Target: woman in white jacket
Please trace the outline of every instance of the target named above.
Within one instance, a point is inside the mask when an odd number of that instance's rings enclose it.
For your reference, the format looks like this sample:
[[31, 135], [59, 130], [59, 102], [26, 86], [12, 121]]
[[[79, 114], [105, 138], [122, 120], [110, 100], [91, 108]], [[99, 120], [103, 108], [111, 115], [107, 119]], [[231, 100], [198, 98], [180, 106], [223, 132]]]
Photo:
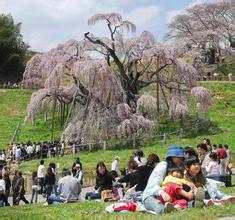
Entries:
[[[160, 214], [169, 212], [174, 211], [174, 206], [170, 203], [171, 199], [169, 195], [162, 190], [161, 184], [163, 181], [166, 175], [169, 168], [178, 167], [183, 167], [184, 153], [184, 149], [181, 147], [177, 145], [173, 145], [168, 148], [168, 152], [166, 158], [166, 160], [159, 163], [157, 165], [153, 171], [150, 176], [146, 187], [143, 193], [142, 201], [146, 209]], [[160, 200], [157, 199], [158, 196], [161, 196], [166, 203], [163, 205]], [[194, 195], [192, 191], [190, 191], [192, 199]]]

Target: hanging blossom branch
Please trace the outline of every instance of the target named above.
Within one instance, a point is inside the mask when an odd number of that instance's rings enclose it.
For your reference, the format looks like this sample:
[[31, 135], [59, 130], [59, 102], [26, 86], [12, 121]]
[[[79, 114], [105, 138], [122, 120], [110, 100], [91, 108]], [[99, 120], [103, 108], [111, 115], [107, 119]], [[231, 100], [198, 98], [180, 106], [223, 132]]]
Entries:
[[[175, 118], [179, 115], [184, 115], [188, 112], [187, 103], [187, 96], [192, 87], [196, 86], [197, 72], [193, 67], [177, 57], [177, 51], [173, 47], [157, 44], [154, 35], [146, 31], [135, 37], [127, 39], [123, 38], [123, 31], [132, 32], [136, 30], [135, 24], [122, 19], [121, 15], [114, 13], [108, 14], [98, 14], [91, 17], [88, 21], [89, 25], [93, 25], [99, 22], [104, 22], [110, 32], [110, 37], [97, 38], [90, 33], [85, 33], [84, 40], [78, 41], [72, 39], [43, 54], [35, 55], [27, 64], [22, 84], [29, 86], [35, 86], [35, 80], [42, 89], [32, 95], [26, 115], [31, 116], [39, 113], [42, 109], [46, 112], [47, 104], [57, 100], [56, 110], [61, 112], [62, 118], [65, 122], [61, 139], [68, 141], [94, 141], [103, 138], [107, 139], [119, 135], [128, 137], [133, 136], [140, 136], [157, 129], [158, 120], [160, 116], [157, 110], [161, 108], [161, 114], [166, 114], [173, 109]], [[143, 88], [157, 83], [159, 94], [164, 101], [157, 106], [158, 100], [151, 95], [145, 94], [141, 96]], [[175, 98], [175, 104], [170, 102], [172, 91], [180, 93], [180, 98]], [[70, 113], [65, 114], [65, 104]], [[48, 111], [52, 108], [49, 104]], [[100, 53], [97, 57], [95, 53]]]
[[202, 87], [194, 87], [193, 89], [192, 87], [191, 93], [193, 96], [197, 98], [198, 102], [196, 106], [198, 110], [205, 111], [207, 111], [209, 106], [212, 104], [212, 98], [210, 93], [206, 88]]

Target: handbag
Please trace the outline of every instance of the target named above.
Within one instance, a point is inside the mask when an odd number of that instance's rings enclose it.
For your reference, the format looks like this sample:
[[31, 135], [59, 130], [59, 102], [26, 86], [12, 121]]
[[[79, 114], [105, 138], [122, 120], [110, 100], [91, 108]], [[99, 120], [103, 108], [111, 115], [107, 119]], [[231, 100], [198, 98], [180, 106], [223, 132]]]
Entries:
[[39, 185], [32, 185], [32, 190], [34, 190], [39, 191], [41, 188], [41, 186]]
[[101, 199], [106, 200], [104, 199], [111, 198], [113, 195], [112, 190], [103, 190], [101, 193]]

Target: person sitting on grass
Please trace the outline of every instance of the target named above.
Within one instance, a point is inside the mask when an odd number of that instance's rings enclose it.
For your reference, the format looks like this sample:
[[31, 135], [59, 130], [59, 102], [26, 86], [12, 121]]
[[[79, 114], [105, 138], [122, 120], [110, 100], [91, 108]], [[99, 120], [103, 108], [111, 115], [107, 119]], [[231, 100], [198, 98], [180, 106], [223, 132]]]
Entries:
[[[183, 165], [184, 157], [184, 149], [181, 147], [177, 145], [173, 145], [168, 148], [168, 152], [166, 158], [166, 160], [159, 163], [157, 165], [154, 169], [150, 176], [146, 187], [143, 193], [143, 195], [142, 200], [144, 205], [147, 210], [152, 211], [159, 214], [171, 212], [175, 210], [174, 206], [170, 203], [171, 201], [171, 197], [165, 192], [161, 186], [162, 183], [165, 178], [167, 173], [170, 168], [179, 167]], [[160, 197], [164, 200], [165, 204], [162, 204], [162, 201], [158, 198]]]
[[116, 178], [116, 181], [120, 183], [125, 183], [127, 184], [129, 188], [131, 188], [137, 184], [138, 182], [138, 170], [137, 172], [138, 165], [135, 160], [134, 161], [133, 159], [128, 162], [128, 173], [124, 176], [120, 178]]
[[43, 204], [45, 205], [49, 205], [55, 203], [74, 202], [78, 201], [79, 200], [79, 196], [81, 192], [81, 186], [77, 179], [71, 176], [71, 174], [70, 170], [66, 169], [63, 169], [62, 174], [62, 178], [59, 180], [58, 185], [58, 190], [57, 195], [53, 195], [49, 196], [47, 202]]
[[77, 179], [81, 186], [83, 185], [83, 173], [80, 167], [80, 164], [76, 164], [74, 168], [76, 171], [76, 173], [74, 177]]
[[184, 179], [186, 180], [193, 183], [197, 188], [204, 188], [206, 192], [200, 192], [198, 201], [197, 202], [197, 204], [195, 200], [195, 206], [199, 207], [204, 205], [205, 202], [205, 205], [222, 205], [227, 202], [234, 202], [235, 200], [235, 196], [228, 196], [221, 192], [215, 187], [211, 185], [204, 175], [201, 170], [201, 166], [199, 162], [199, 159], [195, 157], [191, 157], [184, 161], [186, 172]]
[[206, 168], [207, 176], [215, 175], [219, 175], [219, 169], [220, 169], [218, 161], [217, 154], [214, 152], [212, 152], [209, 156], [210, 160], [211, 160]]
[[197, 151], [199, 160], [203, 174], [206, 174], [206, 168], [208, 165], [210, 161], [209, 154], [210, 156], [210, 152], [208, 152], [207, 145], [204, 143], [200, 143], [202, 144], [198, 144], [197, 147]]
[[196, 156], [197, 158], [197, 153], [191, 146], [187, 146], [184, 148], [184, 152], [185, 158], [188, 158], [192, 156]]
[[115, 181], [114, 177], [108, 171], [105, 164], [102, 161], [98, 163], [96, 167], [96, 184], [94, 189], [93, 192], [87, 192], [85, 198], [88, 199], [101, 199], [101, 194], [103, 190], [112, 190], [113, 188], [113, 181]]

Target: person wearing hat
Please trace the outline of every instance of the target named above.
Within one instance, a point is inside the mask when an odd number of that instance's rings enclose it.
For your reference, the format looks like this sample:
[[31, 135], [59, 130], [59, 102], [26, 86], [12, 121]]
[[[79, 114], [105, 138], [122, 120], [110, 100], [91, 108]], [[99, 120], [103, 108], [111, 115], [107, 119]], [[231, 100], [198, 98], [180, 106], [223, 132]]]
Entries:
[[74, 168], [76, 171], [76, 173], [74, 177], [77, 179], [81, 186], [83, 185], [83, 172], [82, 172], [80, 164], [76, 164]]
[[[161, 186], [161, 184], [163, 181], [167, 173], [167, 170], [174, 167], [178, 167], [183, 166], [184, 154], [184, 149], [181, 147], [177, 145], [173, 145], [168, 148], [168, 152], [165, 161], [163, 161], [157, 164], [150, 176], [146, 187], [143, 193], [142, 201], [146, 209], [160, 214], [174, 211], [174, 207], [173, 206], [170, 202], [171, 200], [170, 196], [166, 193], [164, 191]], [[155, 198], [159, 196], [161, 196], [165, 202], [164, 206], [160, 200], [159, 200]]]
[[112, 163], [111, 167], [111, 171], [116, 171], [118, 174], [119, 167], [119, 163], [120, 157], [119, 156], [115, 156], [114, 161]]
[[71, 168], [72, 172], [72, 175], [75, 176], [76, 174], [76, 169], [75, 168], [76, 164], [79, 164], [80, 166], [81, 171], [83, 169], [82, 164], [79, 157], [78, 157], [76, 158], [75, 159], [75, 160], [72, 166], [72, 170]]

